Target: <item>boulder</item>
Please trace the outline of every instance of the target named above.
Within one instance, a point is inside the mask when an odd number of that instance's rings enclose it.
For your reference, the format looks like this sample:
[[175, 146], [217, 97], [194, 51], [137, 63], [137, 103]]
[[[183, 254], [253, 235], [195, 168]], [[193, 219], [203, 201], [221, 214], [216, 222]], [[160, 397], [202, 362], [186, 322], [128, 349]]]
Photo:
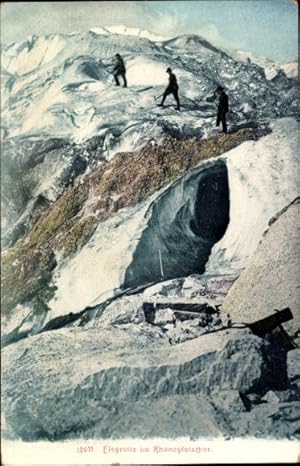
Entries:
[[280, 402], [280, 398], [277, 393], [271, 390], [270, 389], [262, 398], [263, 401], [270, 403], [278, 403]]
[[282, 324], [286, 331], [292, 335], [296, 334], [300, 326], [300, 306], [299, 265], [300, 243], [299, 224], [300, 204], [298, 199], [282, 211], [277, 217], [270, 222], [270, 227], [258, 247], [250, 262], [230, 290], [222, 306], [222, 311], [230, 314], [233, 322], [250, 324], [269, 316], [274, 313], [275, 309], [279, 310], [289, 307], [294, 317], [291, 321]]
[[172, 309], [168, 308], [164, 309], [160, 309], [156, 311], [155, 315], [154, 324], [159, 325], [165, 325], [175, 323], [175, 315]]
[[176, 321], [176, 325], [171, 328], [167, 330], [167, 335], [170, 340], [170, 343], [174, 345], [175, 344], [182, 343], [188, 340], [191, 340], [197, 338], [205, 333], [206, 333], [206, 329], [201, 326], [201, 322], [199, 318], [195, 318], [197, 319], [181, 321]]
[[[184, 397], [190, 395], [202, 395], [209, 396], [210, 392], [218, 390], [233, 390], [241, 392], [250, 392], [266, 378], [268, 370], [264, 357], [263, 340], [255, 336], [247, 329], [234, 329], [208, 334], [171, 347], [167, 339], [152, 331], [153, 325], [143, 323], [139, 325], [128, 325], [123, 328], [68, 328], [46, 332], [6, 347], [3, 351], [3, 364], [2, 409], [10, 429], [18, 436], [26, 440], [49, 439], [62, 439], [65, 435], [82, 436], [91, 425], [101, 425], [101, 431], [98, 435], [110, 432], [116, 421], [128, 425], [135, 416], [128, 414], [132, 402], [141, 414], [146, 412], [140, 407], [146, 403], [152, 406], [155, 400], [158, 412], [157, 423], [169, 418], [161, 412], [166, 397]], [[181, 424], [180, 435], [191, 435], [189, 424], [184, 417], [189, 413], [182, 408], [177, 411], [174, 407], [174, 420], [168, 428], [165, 422], [164, 435], [172, 437], [174, 424]], [[195, 422], [192, 430], [195, 435], [204, 435], [206, 425]], [[136, 436], [150, 435], [142, 423], [136, 429]], [[127, 436], [129, 431], [116, 428], [116, 435]], [[170, 400], [170, 405], [175, 406], [177, 402]], [[216, 432], [207, 430], [208, 434]]]
[[276, 390], [271, 390], [266, 393], [262, 398], [262, 402], [275, 403], [296, 401], [299, 400], [299, 393], [298, 393], [296, 388], [290, 388], [290, 389], [278, 391]]
[[299, 438], [299, 430], [300, 426], [299, 417], [299, 402], [295, 401], [289, 402], [276, 402], [261, 403], [255, 406], [248, 412], [236, 413], [228, 411], [226, 415], [227, 431], [234, 437], [264, 438], [274, 441], [275, 439], [296, 440]]
[[240, 393], [236, 390], [224, 390], [213, 393], [211, 398], [214, 406], [218, 411], [235, 412], [246, 412], [246, 407], [243, 398]]
[[122, 296], [118, 298], [112, 300], [112, 302], [105, 307], [102, 313], [96, 314], [96, 319], [94, 319], [87, 324], [86, 327], [89, 328], [100, 326], [103, 327], [109, 327], [112, 325], [116, 326], [121, 325], [133, 323], [137, 324], [141, 323], [145, 321], [145, 319], [142, 307], [143, 302], [141, 297], [138, 293], [137, 295], [127, 296]]

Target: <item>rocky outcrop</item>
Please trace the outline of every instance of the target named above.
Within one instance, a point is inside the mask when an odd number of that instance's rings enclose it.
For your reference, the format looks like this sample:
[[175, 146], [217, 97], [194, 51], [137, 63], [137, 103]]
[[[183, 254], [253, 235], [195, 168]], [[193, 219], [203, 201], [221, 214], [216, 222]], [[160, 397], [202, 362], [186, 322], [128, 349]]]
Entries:
[[[138, 416], [146, 411], [141, 407], [153, 402], [155, 408], [150, 410], [143, 423], [138, 423], [128, 431], [141, 437], [157, 433], [153, 431], [153, 423], [157, 410], [169, 405], [174, 414], [174, 422], [168, 427], [167, 421], [170, 413], [159, 418], [166, 436], [181, 435], [204, 435], [207, 422], [214, 418], [213, 427], [207, 431], [208, 435], [229, 433], [220, 417], [211, 406], [215, 397], [212, 393], [225, 391], [223, 395], [228, 401], [227, 391], [235, 391], [245, 395], [270, 384], [270, 366], [265, 356], [264, 341], [247, 330], [229, 330], [206, 335], [171, 347], [161, 333], [148, 324], [142, 323], [136, 326], [130, 325], [122, 329], [113, 328], [71, 329], [53, 330], [20, 342], [3, 349], [3, 410], [7, 422], [14, 434], [26, 440], [47, 439], [58, 439], [70, 435], [74, 437], [91, 433], [91, 426], [97, 426], [94, 436], [104, 436], [111, 435], [121, 437], [129, 433], [122, 428], [133, 420], [133, 412]], [[197, 415], [191, 423], [182, 419], [192, 405], [192, 399], [203, 408], [203, 420]], [[181, 404], [182, 408], [176, 413], [175, 407]], [[175, 421], [180, 427], [172, 431]], [[205, 397], [211, 397], [208, 402]]]
[[[174, 344], [195, 338], [205, 333], [229, 327], [230, 323], [227, 315], [219, 312], [219, 307], [224, 300], [225, 294], [237, 276], [218, 276], [208, 279], [195, 275], [188, 277], [161, 282], [142, 290], [131, 290], [104, 303], [86, 310], [82, 313], [82, 317], [77, 316], [78, 320], [75, 324], [87, 328], [103, 327], [107, 328], [114, 327], [124, 328], [129, 324], [139, 324], [147, 322], [152, 324], [152, 330], [156, 329], [158, 333], [166, 337], [170, 343]], [[52, 325], [52, 320], [46, 325]]]
[[231, 288], [222, 306], [222, 310], [230, 314], [234, 322], [251, 323], [273, 314], [275, 309], [280, 310], [287, 307], [291, 309], [294, 319], [282, 325], [293, 336], [300, 330], [300, 308], [299, 265], [300, 261], [299, 222], [300, 206], [299, 198], [269, 223], [270, 227], [258, 247], [248, 266]]
[[152, 286], [147, 287], [144, 292], [145, 297], [152, 298], [166, 297], [171, 298], [172, 296], [189, 300], [196, 298], [202, 298], [204, 297], [214, 302], [214, 305], [220, 305], [224, 300], [230, 288], [238, 276], [233, 274], [204, 276], [194, 274], [184, 277], [160, 282]]

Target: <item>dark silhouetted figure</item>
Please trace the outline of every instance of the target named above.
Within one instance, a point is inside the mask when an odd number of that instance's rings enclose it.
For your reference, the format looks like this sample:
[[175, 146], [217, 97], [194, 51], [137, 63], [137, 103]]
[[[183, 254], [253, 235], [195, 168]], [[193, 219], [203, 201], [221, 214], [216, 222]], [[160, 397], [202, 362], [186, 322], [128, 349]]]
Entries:
[[218, 111], [217, 116], [216, 126], [219, 126], [221, 121], [222, 125], [222, 132], [227, 133], [227, 129], [226, 114], [228, 111], [228, 97], [223, 88], [223, 87], [219, 86], [216, 90], [216, 91], [219, 97]]
[[165, 99], [169, 94], [173, 94], [174, 97], [177, 103], [177, 110], [180, 110], [180, 103], [178, 94], [178, 90], [179, 88], [175, 74], [172, 72], [171, 68], [167, 68], [166, 72], [169, 74], [169, 83], [163, 95], [162, 103], [158, 105], [162, 107], [163, 107]]
[[116, 58], [116, 64], [113, 70], [113, 72], [116, 84], [118, 87], [120, 84], [118, 77], [121, 76], [123, 80], [123, 87], [127, 87], [126, 72], [126, 70], [124, 62], [120, 55], [120, 54], [117, 53], [115, 56]]

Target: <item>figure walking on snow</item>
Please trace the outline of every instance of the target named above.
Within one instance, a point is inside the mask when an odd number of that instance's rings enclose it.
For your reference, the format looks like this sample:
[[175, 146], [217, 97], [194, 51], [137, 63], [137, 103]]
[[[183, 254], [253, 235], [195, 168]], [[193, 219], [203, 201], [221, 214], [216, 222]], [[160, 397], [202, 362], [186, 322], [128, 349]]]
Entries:
[[118, 77], [121, 76], [123, 80], [123, 87], [127, 87], [126, 72], [126, 70], [124, 62], [121, 56], [117, 53], [115, 56], [116, 58], [116, 64], [113, 70], [113, 72], [116, 84], [118, 87], [120, 84]]
[[222, 132], [227, 133], [227, 129], [226, 114], [228, 111], [228, 97], [224, 90], [224, 88], [220, 86], [216, 89], [216, 91], [219, 97], [218, 111], [217, 116], [216, 126], [219, 126], [221, 121], [222, 125]]
[[162, 103], [158, 105], [162, 107], [163, 107], [165, 99], [169, 94], [173, 94], [174, 97], [177, 103], [177, 110], [180, 110], [180, 103], [178, 94], [178, 90], [179, 88], [175, 74], [172, 72], [171, 68], [168, 67], [166, 71], [169, 75], [169, 83], [163, 95]]

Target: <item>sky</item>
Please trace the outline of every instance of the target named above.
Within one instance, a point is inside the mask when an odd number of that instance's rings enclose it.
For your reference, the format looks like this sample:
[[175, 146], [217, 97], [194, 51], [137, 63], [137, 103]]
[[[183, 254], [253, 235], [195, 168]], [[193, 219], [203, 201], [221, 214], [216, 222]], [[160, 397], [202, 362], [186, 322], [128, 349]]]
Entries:
[[128, 27], [138, 27], [150, 30], [159, 34], [174, 37], [180, 34], [198, 34], [203, 36], [215, 45], [227, 49], [247, 50], [281, 63], [285, 63], [297, 59], [298, 53], [298, 8], [295, 0], [200, 0], [186, 1], [98, 1], [94, 2], [84, 1], [56, 2], [7, 2], [1, 3], [1, 44], [21, 41], [32, 35], [43, 35], [62, 32], [83, 32], [95, 27], [116, 24], [122, 24]]

